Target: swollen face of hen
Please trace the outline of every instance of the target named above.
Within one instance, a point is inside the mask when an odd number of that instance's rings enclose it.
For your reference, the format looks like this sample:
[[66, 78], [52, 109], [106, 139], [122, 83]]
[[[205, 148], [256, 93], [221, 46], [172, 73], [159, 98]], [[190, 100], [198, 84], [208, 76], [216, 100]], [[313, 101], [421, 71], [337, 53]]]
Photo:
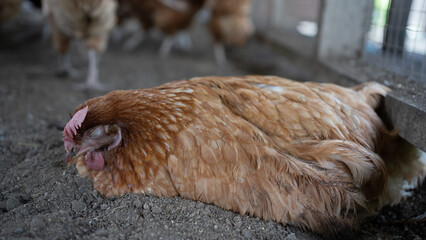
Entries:
[[[106, 152], [118, 147], [122, 140], [121, 129], [116, 125], [101, 125], [93, 127], [81, 133], [78, 132], [86, 117], [88, 110], [88, 106], [76, 112], [72, 119], [67, 124], [63, 132], [64, 138], [64, 146], [67, 152], [67, 164], [73, 162], [77, 157], [84, 156], [84, 163], [91, 169], [99, 171], [103, 169], [105, 165], [105, 160], [104, 155]], [[76, 152], [76, 156], [70, 157], [72, 150]]]

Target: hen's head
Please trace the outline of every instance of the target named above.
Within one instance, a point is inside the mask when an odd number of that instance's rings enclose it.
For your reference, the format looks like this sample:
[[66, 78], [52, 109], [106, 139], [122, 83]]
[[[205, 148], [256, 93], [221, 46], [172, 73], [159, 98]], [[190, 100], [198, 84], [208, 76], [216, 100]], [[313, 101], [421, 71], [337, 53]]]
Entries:
[[[76, 112], [71, 120], [66, 125], [63, 132], [64, 138], [64, 146], [67, 153], [67, 163], [70, 163], [75, 158], [84, 154], [85, 163], [90, 169], [97, 170], [102, 170], [105, 165], [105, 159], [103, 155], [105, 151], [118, 147], [122, 140], [122, 135], [121, 130], [116, 124], [109, 125], [109, 124], [93, 126], [93, 127], [88, 126], [83, 132], [79, 131], [87, 115], [89, 107], [87, 106]], [[72, 151], [77, 151], [76, 156], [72, 158], [70, 156]]]
[[165, 188], [170, 186], [165, 174], [158, 174], [159, 171], [165, 171], [169, 154], [172, 150], [175, 136], [185, 125], [190, 119], [191, 104], [187, 92], [180, 89], [170, 93], [162, 88], [147, 90], [114, 91], [102, 96], [88, 100], [77, 108], [73, 117], [66, 125], [63, 132], [64, 138], [64, 146], [67, 153], [67, 164], [75, 163], [80, 175], [87, 176], [93, 180], [95, 189], [106, 195], [119, 195], [129, 192], [143, 192], [157, 189], [157, 195], [171, 195], [171, 190]]

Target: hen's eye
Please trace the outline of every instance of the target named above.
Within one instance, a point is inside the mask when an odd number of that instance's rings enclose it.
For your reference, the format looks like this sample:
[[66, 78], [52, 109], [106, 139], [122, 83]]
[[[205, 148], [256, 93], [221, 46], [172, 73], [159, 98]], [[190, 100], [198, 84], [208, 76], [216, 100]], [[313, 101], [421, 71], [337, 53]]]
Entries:
[[89, 136], [93, 138], [97, 138], [103, 135], [104, 133], [104, 131], [102, 127], [96, 127], [96, 128], [92, 130], [89, 134]]

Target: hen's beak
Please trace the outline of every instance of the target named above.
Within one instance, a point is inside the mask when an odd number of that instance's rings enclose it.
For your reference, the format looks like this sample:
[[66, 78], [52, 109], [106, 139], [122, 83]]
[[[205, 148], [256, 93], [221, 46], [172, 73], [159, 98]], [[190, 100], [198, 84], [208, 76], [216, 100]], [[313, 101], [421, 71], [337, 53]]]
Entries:
[[72, 150], [68, 152], [67, 151], [66, 158], [66, 164], [68, 165], [74, 162], [77, 156], [75, 153], [76, 152]]
[[85, 154], [88, 150], [89, 149], [81, 149], [77, 151], [74, 147], [71, 151], [67, 151], [66, 158], [66, 164], [68, 165], [72, 163], [79, 157]]
[[66, 164], [68, 165], [72, 162], [72, 158], [71, 157], [70, 158], [71, 154], [70, 152], [67, 152], [65, 160]]
[[68, 165], [72, 163], [78, 158], [83, 155], [84, 155], [88, 152], [94, 150], [94, 148], [92, 145], [89, 145], [85, 146], [75, 146], [70, 150], [72, 151], [67, 152], [66, 159], [66, 164]]

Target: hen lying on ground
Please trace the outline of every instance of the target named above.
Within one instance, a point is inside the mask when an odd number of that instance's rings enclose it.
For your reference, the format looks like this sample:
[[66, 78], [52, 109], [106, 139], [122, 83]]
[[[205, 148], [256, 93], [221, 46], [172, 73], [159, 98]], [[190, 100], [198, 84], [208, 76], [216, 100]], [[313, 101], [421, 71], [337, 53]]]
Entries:
[[[424, 154], [388, 131], [374, 110], [389, 89], [376, 83], [369, 83], [352, 88], [344, 88], [333, 84], [301, 83], [276, 77], [247, 76], [243, 77], [205, 77], [170, 83], [151, 89], [117, 91], [89, 100], [78, 107], [73, 117], [64, 128], [64, 143], [68, 158], [67, 163], [75, 162], [79, 173], [92, 179], [96, 190], [107, 196], [116, 196], [131, 192], [171, 197], [178, 196], [214, 204], [223, 208], [269, 220], [308, 228], [319, 233], [333, 233], [347, 226], [354, 226], [358, 217], [371, 213], [387, 204], [395, 204], [408, 195], [408, 185], [415, 186], [423, 180], [426, 171]], [[74, 149], [78, 154], [71, 158], [69, 154]]]
[[88, 51], [89, 66], [87, 79], [85, 84], [80, 87], [97, 88], [103, 87], [98, 80], [97, 54], [103, 51], [106, 47], [109, 33], [115, 25], [116, 19], [116, 10], [117, 4], [115, 0], [43, 0], [43, 11], [49, 21], [52, 34], [52, 40], [57, 51], [61, 54], [63, 69], [67, 74], [77, 76], [76, 71], [72, 68], [69, 57], [67, 53], [70, 45], [71, 40], [76, 39], [84, 41]]

